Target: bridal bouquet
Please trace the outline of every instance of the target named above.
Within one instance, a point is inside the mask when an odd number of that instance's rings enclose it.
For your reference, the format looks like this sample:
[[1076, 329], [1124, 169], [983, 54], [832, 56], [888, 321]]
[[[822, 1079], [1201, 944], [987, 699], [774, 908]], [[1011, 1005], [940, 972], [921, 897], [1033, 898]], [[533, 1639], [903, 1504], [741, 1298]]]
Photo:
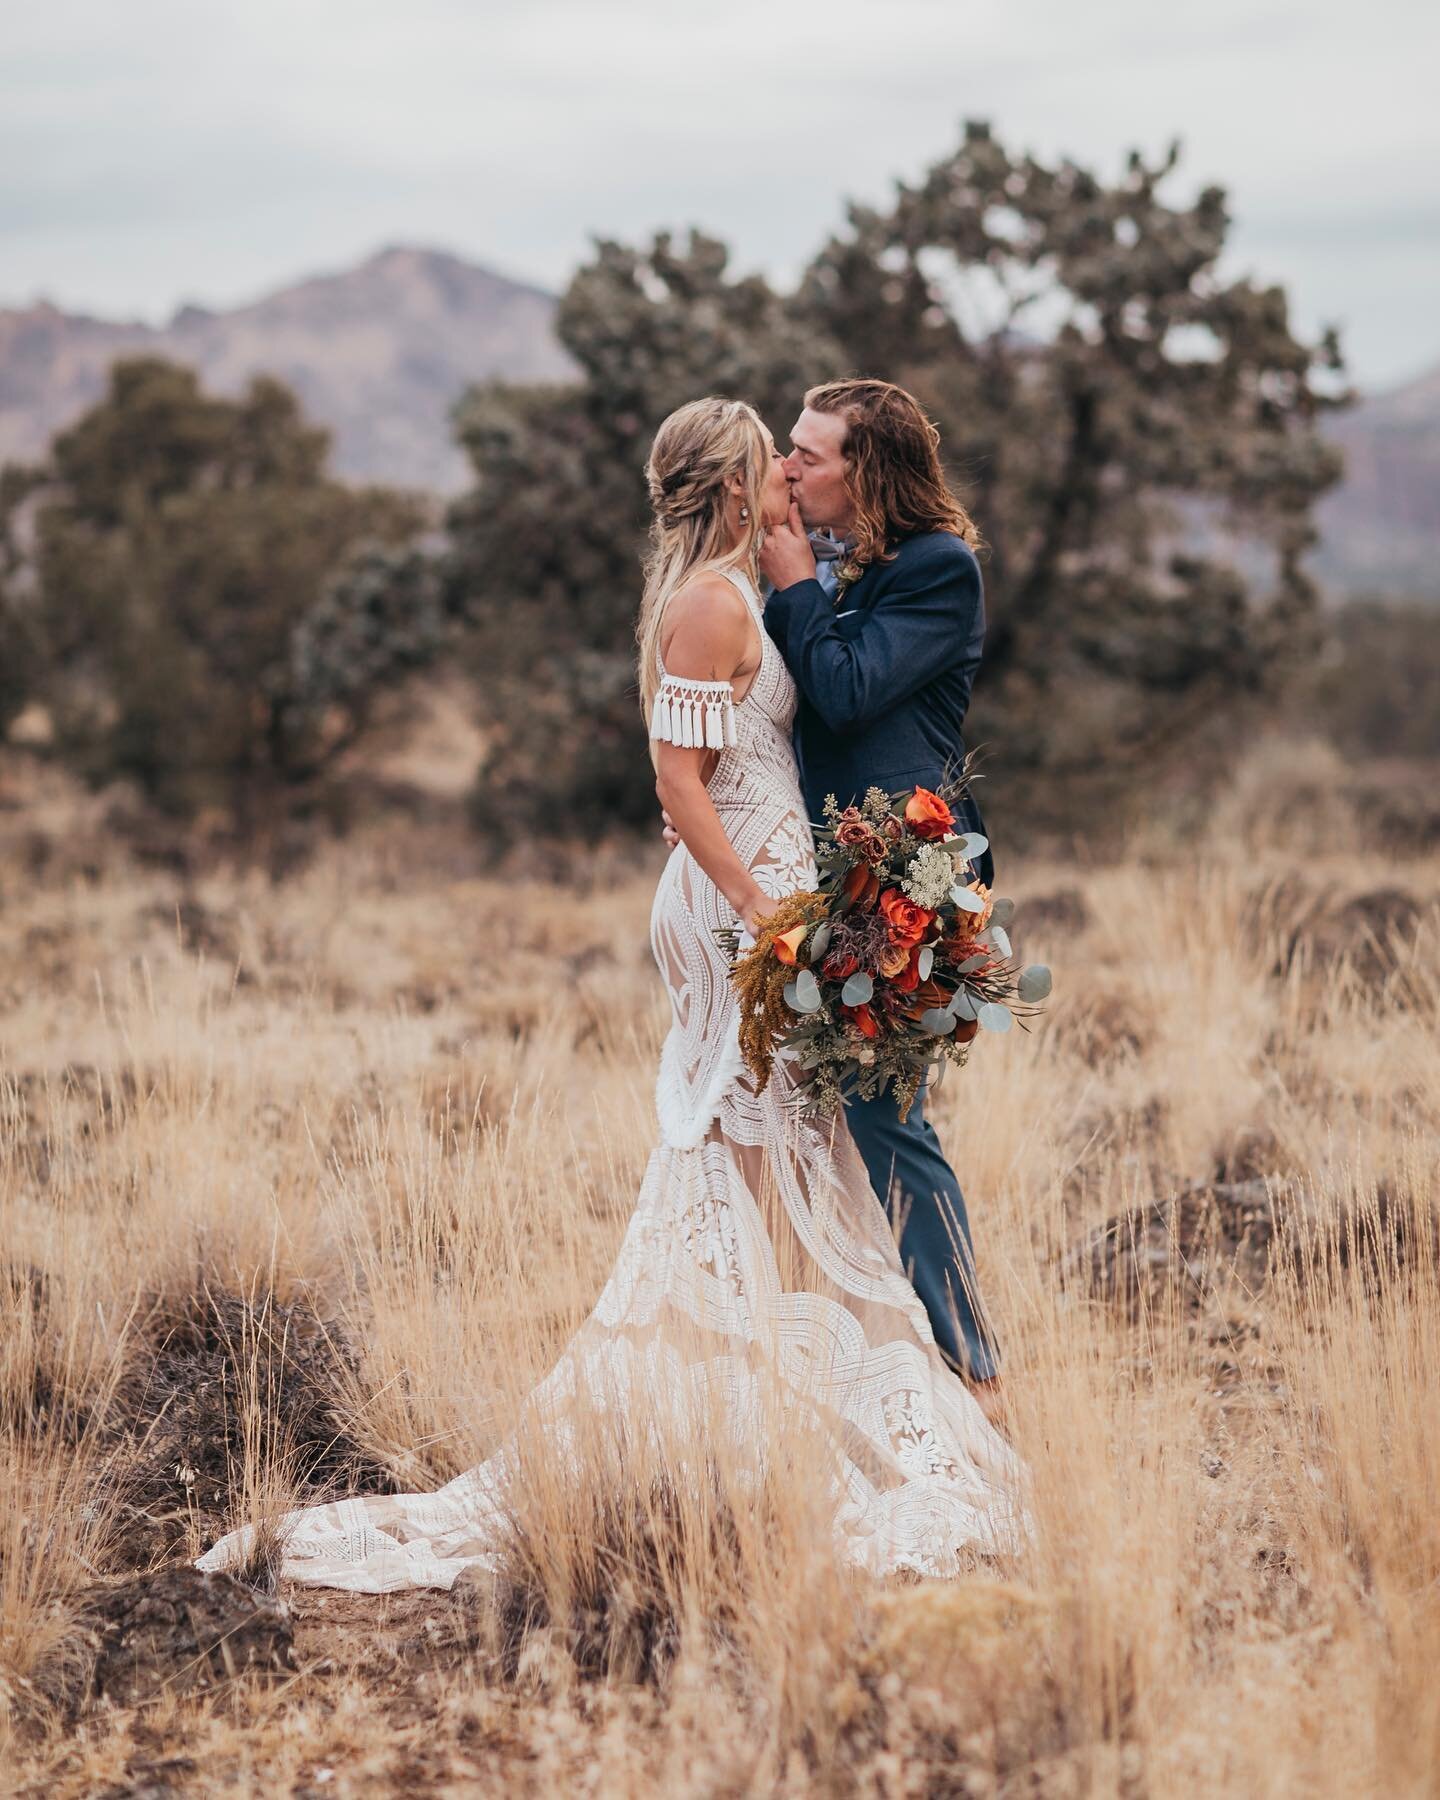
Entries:
[[[812, 1096], [817, 1109], [828, 1115], [851, 1091], [869, 1099], [891, 1082], [904, 1120], [929, 1066], [947, 1061], [963, 1064], [979, 1030], [1006, 1032], [1017, 1017], [1030, 1017], [1051, 990], [1050, 971], [1042, 965], [1017, 966], [1006, 929], [1014, 913], [1014, 902], [997, 898], [973, 875], [972, 864], [988, 845], [978, 833], [955, 833], [952, 809], [940, 794], [920, 787], [891, 794], [872, 786], [861, 804], [840, 809], [832, 795], [826, 802], [824, 827], [816, 832], [819, 891], [790, 894], [761, 922], [755, 945], [732, 961], [732, 977], [741, 1003], [740, 1044], [748, 1068], [763, 1091], [779, 1048], [793, 1048], [803, 1069], [813, 1072]], [[947, 791], [953, 798], [964, 790], [964, 777]]]

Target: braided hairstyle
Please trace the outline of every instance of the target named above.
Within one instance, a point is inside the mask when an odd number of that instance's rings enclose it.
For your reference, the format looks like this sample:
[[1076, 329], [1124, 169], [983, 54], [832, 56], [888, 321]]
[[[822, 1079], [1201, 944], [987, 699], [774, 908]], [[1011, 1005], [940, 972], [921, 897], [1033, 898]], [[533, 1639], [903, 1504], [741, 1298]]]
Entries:
[[[769, 466], [770, 446], [758, 414], [745, 401], [707, 397], [686, 403], [670, 414], [657, 431], [645, 469], [653, 515], [644, 567], [644, 590], [637, 621], [638, 675], [642, 712], [648, 724], [659, 681], [658, 654], [665, 609], [672, 595], [699, 569], [742, 568], [758, 583], [757, 557], [763, 529], [762, 497]], [[738, 473], [744, 482], [741, 499], [749, 515], [736, 542], [726, 519], [730, 479]]]

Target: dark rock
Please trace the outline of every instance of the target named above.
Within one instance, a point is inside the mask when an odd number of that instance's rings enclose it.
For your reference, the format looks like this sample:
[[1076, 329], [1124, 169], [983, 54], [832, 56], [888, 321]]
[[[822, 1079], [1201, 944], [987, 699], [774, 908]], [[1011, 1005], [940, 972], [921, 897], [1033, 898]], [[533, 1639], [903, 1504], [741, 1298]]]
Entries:
[[[1092, 1294], [1134, 1309], [1143, 1297], [1178, 1283], [1193, 1307], [1203, 1299], [1253, 1295], [1265, 1286], [1278, 1257], [1299, 1274], [1302, 1289], [1326, 1300], [1336, 1280], [1358, 1283], [1368, 1295], [1420, 1283], [1428, 1296], [1440, 1258], [1440, 1215], [1432, 1205], [1383, 1185], [1345, 1205], [1321, 1209], [1296, 1180], [1275, 1177], [1195, 1184], [1166, 1199], [1116, 1216], [1072, 1246], [1061, 1259], [1061, 1277]], [[1246, 1320], [1227, 1320], [1223, 1338], [1232, 1343], [1247, 1337]]]
[[1084, 1061], [1092, 1065], [1142, 1055], [1151, 1035], [1136, 1005], [1123, 994], [1101, 991], [1074, 1002], [1056, 1024], [1053, 1031], [1063, 1046], [1073, 1049]]
[[1383, 1183], [1325, 1216], [1305, 1217], [1287, 1246], [1292, 1262], [1303, 1271], [1317, 1271], [1315, 1278], [1306, 1281], [1324, 1298], [1334, 1278], [1359, 1285], [1368, 1297], [1418, 1286], [1427, 1305], [1433, 1294], [1435, 1272], [1440, 1268], [1440, 1214], [1431, 1202]]
[[1090, 909], [1079, 889], [1068, 888], [1046, 895], [1026, 899], [1017, 906], [1015, 937], [1042, 939], [1049, 944], [1061, 938], [1075, 936], [1087, 929], [1091, 921]]
[[1119, 1214], [1069, 1248], [1061, 1262], [1062, 1277], [1105, 1299], [1135, 1307], [1142, 1297], [1178, 1282], [1196, 1303], [1226, 1276], [1234, 1276], [1253, 1290], [1267, 1279], [1276, 1229], [1276, 1204], [1296, 1201], [1293, 1184], [1254, 1179], [1235, 1183], [1195, 1184], [1166, 1199]]
[[1269, 1127], [1252, 1125], [1241, 1128], [1224, 1144], [1216, 1157], [1213, 1179], [1216, 1184], [1231, 1184], [1294, 1174], [1293, 1161]]
[[1346, 961], [1364, 986], [1378, 989], [1403, 966], [1428, 908], [1406, 891], [1384, 887], [1333, 906], [1316, 906], [1308, 915], [1291, 924], [1284, 938], [1276, 973], [1285, 973], [1302, 957], [1312, 969], [1322, 972]]
[[155, 904], [145, 909], [140, 917], [146, 922], [152, 922], [178, 936], [184, 951], [232, 963], [238, 957], [233, 918], [227, 913], [218, 913], [190, 895], [179, 898], [171, 904]]

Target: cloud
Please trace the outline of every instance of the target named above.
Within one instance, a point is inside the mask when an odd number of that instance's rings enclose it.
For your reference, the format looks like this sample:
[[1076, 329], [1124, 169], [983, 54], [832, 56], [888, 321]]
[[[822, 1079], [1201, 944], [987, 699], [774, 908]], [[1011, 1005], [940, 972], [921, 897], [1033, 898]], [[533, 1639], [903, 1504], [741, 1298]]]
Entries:
[[841, 217], [844, 195], [875, 202], [953, 145], [963, 116], [988, 117], [1007, 142], [1116, 171], [1132, 144], [1155, 156], [1175, 134], [1185, 143], [1179, 192], [1215, 179], [1228, 189], [1246, 262], [1295, 272], [1300, 317], [1347, 316], [1360, 362], [1376, 379], [1440, 352], [1423, 294], [1397, 309], [1385, 264], [1422, 268], [1435, 228], [1428, 174], [1440, 152], [1440, 126], [1424, 86], [1440, 28], [1414, 0], [1375, 0], [1362, 17], [1329, 1], [1229, 0], [1165, 12], [1142, 0], [1079, 9], [1056, 0], [734, 0], [727, 8], [683, 8], [663, 0], [538, 0], [498, 5], [492, 0], [248, 0], [244, 9], [167, 0], [59, 0], [10, 19], [0, 78], [0, 301], [47, 291], [68, 304], [160, 317], [184, 296], [224, 305], [393, 240], [436, 242], [558, 287], [597, 233], [634, 237], [660, 225], [704, 224], [734, 244], [738, 261], [788, 279]]

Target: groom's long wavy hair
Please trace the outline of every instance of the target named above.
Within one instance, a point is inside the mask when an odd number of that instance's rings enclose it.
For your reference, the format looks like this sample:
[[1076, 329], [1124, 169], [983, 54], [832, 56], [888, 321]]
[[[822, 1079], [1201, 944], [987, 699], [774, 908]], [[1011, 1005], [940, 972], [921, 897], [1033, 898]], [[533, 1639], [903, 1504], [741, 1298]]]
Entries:
[[[644, 567], [644, 590], [637, 622], [638, 680], [642, 709], [647, 724], [659, 682], [657, 663], [664, 614], [670, 598], [697, 569], [738, 567], [758, 583], [757, 555], [762, 531], [762, 497], [771, 451], [758, 414], [744, 401], [709, 396], [683, 404], [666, 418], [657, 431], [645, 470], [654, 515]], [[742, 503], [749, 512], [738, 544], [730, 538], [725, 520], [730, 478], [738, 473], [743, 479]]]
[[876, 560], [892, 560], [897, 540], [920, 532], [945, 531], [961, 536], [975, 551], [983, 547], [981, 536], [969, 513], [949, 487], [940, 453], [940, 434], [914, 395], [897, 385], [874, 379], [841, 379], [813, 387], [803, 396], [806, 408], [843, 417], [847, 428], [842, 453], [850, 462], [847, 482], [855, 508], [852, 528], [854, 560], [862, 566]]

